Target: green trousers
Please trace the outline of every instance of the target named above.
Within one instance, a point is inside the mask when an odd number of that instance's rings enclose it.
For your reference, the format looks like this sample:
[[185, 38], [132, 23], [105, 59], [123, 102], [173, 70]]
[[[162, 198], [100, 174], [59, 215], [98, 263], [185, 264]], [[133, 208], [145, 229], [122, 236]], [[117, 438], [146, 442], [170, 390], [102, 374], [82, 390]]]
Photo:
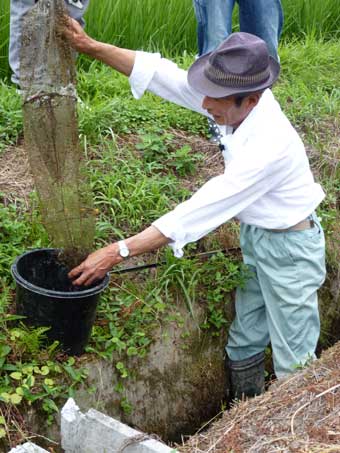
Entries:
[[244, 360], [262, 351], [271, 343], [275, 374], [279, 378], [291, 373], [309, 360], [315, 358], [315, 350], [320, 332], [320, 326], [317, 293], [325, 278], [325, 242], [322, 228], [317, 218], [313, 213], [314, 227], [303, 231], [275, 232], [244, 224], [241, 225], [241, 245], [244, 261], [252, 272], [252, 277], [248, 280], [243, 288], [238, 288], [236, 295], [236, 316], [230, 328], [226, 349], [228, 357], [233, 361]]

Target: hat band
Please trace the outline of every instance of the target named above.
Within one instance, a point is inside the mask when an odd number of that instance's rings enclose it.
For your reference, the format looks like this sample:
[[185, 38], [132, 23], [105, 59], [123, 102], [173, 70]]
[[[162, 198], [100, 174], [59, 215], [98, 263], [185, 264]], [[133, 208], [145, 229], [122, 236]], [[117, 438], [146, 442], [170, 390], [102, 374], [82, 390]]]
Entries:
[[205, 76], [212, 82], [217, 84], [221, 86], [234, 87], [238, 88], [243, 86], [259, 84], [264, 82], [270, 77], [270, 72], [268, 67], [264, 70], [256, 74], [247, 76], [238, 75], [234, 74], [226, 73], [214, 67], [209, 63], [204, 70]]

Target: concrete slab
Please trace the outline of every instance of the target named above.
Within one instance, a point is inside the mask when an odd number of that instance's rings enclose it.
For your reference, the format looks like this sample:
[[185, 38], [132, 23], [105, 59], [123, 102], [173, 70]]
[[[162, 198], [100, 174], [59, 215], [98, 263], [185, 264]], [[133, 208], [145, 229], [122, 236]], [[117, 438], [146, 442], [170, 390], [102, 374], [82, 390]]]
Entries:
[[49, 453], [48, 451], [30, 442], [28, 442], [26, 443], [11, 449], [8, 453]]
[[142, 433], [124, 424], [91, 408], [86, 414], [82, 414], [74, 400], [70, 398], [65, 405], [61, 412], [61, 427], [62, 447], [66, 453], [171, 453], [175, 453], [176, 450], [172, 449], [158, 440], [150, 438], [147, 434]]

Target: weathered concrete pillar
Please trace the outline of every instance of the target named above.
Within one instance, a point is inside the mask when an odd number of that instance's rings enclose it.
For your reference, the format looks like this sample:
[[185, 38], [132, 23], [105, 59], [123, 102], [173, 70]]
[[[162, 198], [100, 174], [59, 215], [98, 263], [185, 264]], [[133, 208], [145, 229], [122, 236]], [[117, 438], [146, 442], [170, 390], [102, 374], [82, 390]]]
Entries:
[[174, 450], [162, 443], [154, 439], [150, 439], [148, 435], [139, 432], [122, 423], [99, 412], [91, 408], [86, 414], [82, 414], [73, 399], [70, 398], [61, 411], [61, 427], [62, 447], [66, 453], [97, 453], [101, 452], [130, 453], [174, 453]]
[[48, 451], [30, 442], [28, 442], [26, 443], [11, 449], [9, 453], [49, 453]]

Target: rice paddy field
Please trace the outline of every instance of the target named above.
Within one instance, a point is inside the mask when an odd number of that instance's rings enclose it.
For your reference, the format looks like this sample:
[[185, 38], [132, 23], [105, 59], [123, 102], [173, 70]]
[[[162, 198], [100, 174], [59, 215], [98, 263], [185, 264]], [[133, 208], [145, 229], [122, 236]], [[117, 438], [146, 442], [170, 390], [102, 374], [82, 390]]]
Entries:
[[[91, 2], [87, 15], [87, 30], [90, 35], [100, 40], [133, 49], [160, 50], [167, 55], [181, 55], [185, 52], [191, 54], [196, 54], [196, 24], [191, 0], [99, 0]], [[300, 39], [308, 35], [326, 40], [333, 40], [340, 37], [340, 9], [339, 0], [282, 0], [285, 19], [282, 37], [283, 42], [290, 40]], [[7, 60], [9, 24], [9, 6], [10, 0], [0, 0], [0, 74], [1, 78], [8, 77], [9, 72]], [[237, 6], [234, 12], [234, 30], [238, 30], [237, 19]]]

